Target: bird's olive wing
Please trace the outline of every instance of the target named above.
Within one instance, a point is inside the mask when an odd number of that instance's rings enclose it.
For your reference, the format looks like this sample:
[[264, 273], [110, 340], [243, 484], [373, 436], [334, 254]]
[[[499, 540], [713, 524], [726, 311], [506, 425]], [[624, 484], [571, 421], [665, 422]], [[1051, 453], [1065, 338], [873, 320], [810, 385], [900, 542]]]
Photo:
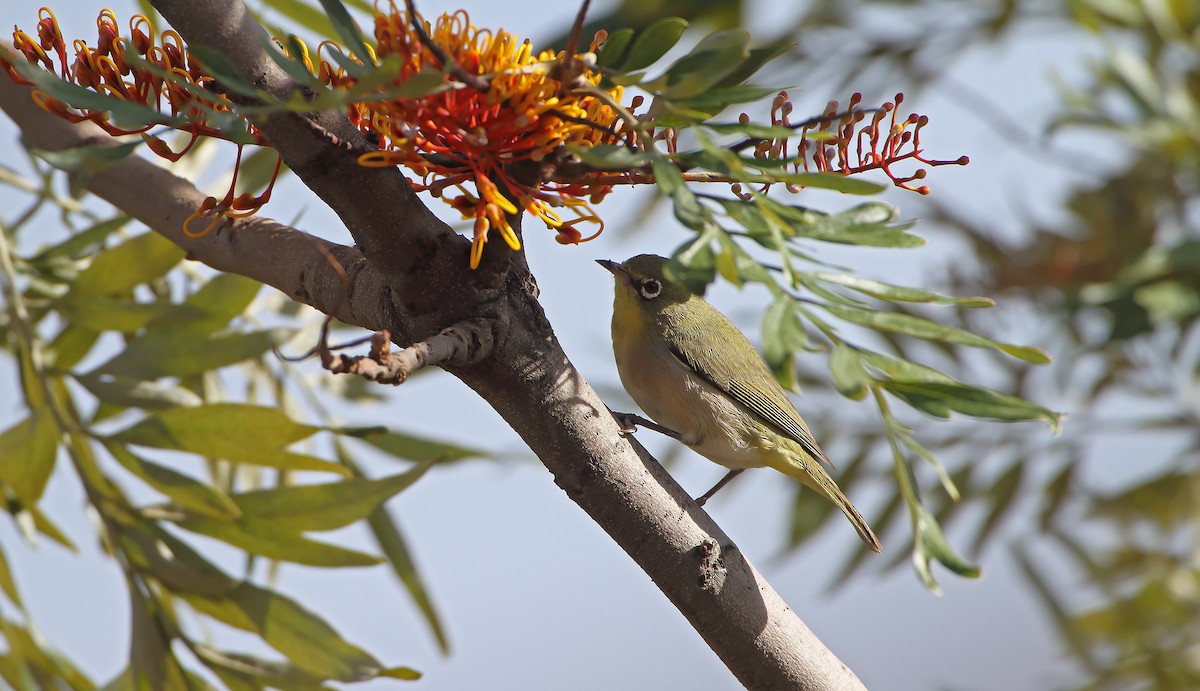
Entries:
[[706, 347], [699, 346], [694, 339], [683, 338], [675, 341], [679, 346], [672, 345], [671, 352], [687, 367], [748, 410], [764, 424], [797, 443], [813, 458], [833, 466], [818, 445], [768, 368], [751, 344], [737, 331], [738, 339], [711, 339]]

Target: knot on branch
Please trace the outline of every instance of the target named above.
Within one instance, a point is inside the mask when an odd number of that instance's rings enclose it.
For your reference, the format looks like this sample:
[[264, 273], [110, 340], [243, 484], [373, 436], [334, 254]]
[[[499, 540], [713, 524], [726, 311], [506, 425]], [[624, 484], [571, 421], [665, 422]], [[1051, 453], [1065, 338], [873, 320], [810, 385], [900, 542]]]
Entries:
[[414, 372], [428, 366], [467, 366], [479, 363], [491, 354], [494, 344], [494, 324], [489, 319], [458, 322], [433, 336], [396, 351], [391, 350], [390, 333], [385, 329], [370, 337], [370, 350], [367, 356], [350, 356], [332, 353], [330, 348], [323, 343], [318, 349], [324, 368], [335, 374], [353, 374], [375, 382], [401, 385]]

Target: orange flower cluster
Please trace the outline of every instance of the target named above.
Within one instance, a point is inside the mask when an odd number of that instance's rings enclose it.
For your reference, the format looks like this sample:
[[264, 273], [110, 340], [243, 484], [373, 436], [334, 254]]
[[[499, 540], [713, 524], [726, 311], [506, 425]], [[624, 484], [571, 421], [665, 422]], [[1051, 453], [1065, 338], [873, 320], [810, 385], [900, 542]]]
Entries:
[[[383, 89], [400, 88], [416, 75], [440, 74], [442, 88], [411, 98], [368, 97], [347, 104], [347, 113], [356, 126], [379, 144], [379, 150], [360, 157], [366, 166], [406, 166], [421, 178], [413, 186], [443, 199], [475, 223], [470, 265], [477, 267], [490, 230], [495, 229], [509, 246], [519, 250], [520, 241], [509, 220], [522, 208], [556, 230], [559, 242], [574, 244], [592, 238], [604, 225], [590, 206], [612, 190], [608, 184], [546, 182], [534, 168], [518, 181], [509, 167], [523, 161], [538, 162], [570, 145], [588, 146], [629, 140], [614, 109], [622, 89], [599, 90], [600, 76], [576, 56], [559, 56], [550, 52], [534, 54], [529, 43], [507, 33], [475, 29], [461, 10], [417, 29], [408, 14], [392, 5], [374, 14], [377, 47], [351, 59], [372, 68], [392, 56], [399, 57], [399, 70]], [[185, 47], [178, 33], [168, 30], [156, 36], [149, 20], [139, 14], [131, 19], [129, 37], [121, 37], [113, 11], [104, 9], [98, 20], [99, 37], [95, 49], [78, 39], [68, 49], [52, 11], [41, 9], [35, 38], [17, 29], [13, 44], [28, 62], [88, 90], [152, 109], [134, 130], [117, 127], [106, 109], [76, 109], [40, 90], [35, 97], [43, 108], [72, 122], [91, 121], [113, 135], [142, 134], [156, 154], [176, 161], [200, 135], [228, 139], [242, 143], [268, 144], [249, 122], [244, 132], [232, 133], [211, 124], [234, 109], [213, 78]], [[211, 197], [194, 216], [212, 220], [197, 236], [208, 233], [223, 216], [252, 214], [269, 199], [270, 187], [261, 196], [235, 195], [232, 187], [221, 202]], [[355, 88], [358, 80], [338, 64], [320, 60], [315, 68], [304, 45], [295, 40], [302, 54], [297, 56], [317, 79], [337, 91]], [[179, 153], [145, 133], [158, 124], [192, 134], [192, 141]], [[0, 66], [17, 82], [36, 86], [17, 65], [0, 50]], [[577, 227], [586, 222], [598, 228], [587, 238]], [[318, 49], [343, 50], [326, 41]]]
[[[45, 110], [74, 123], [90, 121], [114, 136], [141, 134], [155, 154], [174, 162], [190, 150], [199, 135], [228, 139], [234, 134], [209, 125], [215, 115], [230, 112], [232, 104], [222, 95], [208, 88], [213, 80], [187, 51], [179, 34], [168, 29], [157, 36], [146, 16], [136, 15], [131, 19], [129, 38], [122, 37], [113, 11], [105, 8], [97, 18], [98, 38], [95, 49], [82, 40], [74, 40], [69, 52], [55, 16], [47, 7], [40, 10], [36, 39], [21, 30], [14, 30], [13, 45], [30, 63], [79, 86], [126, 102], [145, 106], [144, 123], [127, 130], [112, 123], [109, 111], [102, 109], [74, 108], [42, 91], [34, 91], [33, 98]], [[211, 197], [183, 224], [186, 235], [200, 237], [211, 231], [223, 216], [251, 216], [270, 199], [271, 185], [258, 197], [246, 193], [235, 196], [233, 183], [222, 201]], [[192, 135], [187, 145], [177, 152], [147, 131], [161, 124]], [[1, 50], [0, 67], [16, 82], [36, 87]], [[247, 122], [242, 138], [259, 145], [267, 144], [254, 127]], [[190, 230], [193, 219], [209, 219], [207, 227], [197, 233]]]
[[[474, 219], [474, 242], [470, 264], [477, 266], [490, 229], [496, 229], [509, 246], [519, 250], [520, 242], [508, 219], [522, 208], [557, 232], [559, 242], [573, 244], [592, 239], [604, 226], [590, 206], [611, 191], [611, 186], [519, 180], [510, 173], [512, 164], [526, 161], [537, 163], [565, 145], [591, 146], [624, 141], [616, 111], [591, 92], [558, 79], [565, 60], [551, 52], [533, 53], [529, 40], [520, 40], [506, 32], [475, 29], [464, 11], [442, 15], [434, 25], [424, 24], [425, 36], [436, 48], [428, 46], [406, 13], [393, 8], [375, 15], [376, 50], [381, 61], [393, 56], [400, 57], [400, 71], [392, 82], [398, 86], [422, 72], [456, 70], [473, 84], [456, 81], [453, 88], [418, 98], [403, 98], [355, 103], [350, 114], [357, 127], [379, 140], [380, 151], [362, 156], [361, 164], [379, 166], [404, 165], [423, 178], [417, 189], [430, 191], [460, 211], [465, 219]], [[601, 75], [580, 65], [576, 79], [599, 85]], [[583, 222], [597, 224], [596, 232], [585, 238], [576, 226]], [[328, 78], [336, 85], [354, 81], [341, 72]], [[612, 104], [621, 100], [620, 86], [606, 92]], [[556, 209], [569, 209], [571, 216], [565, 219]]]

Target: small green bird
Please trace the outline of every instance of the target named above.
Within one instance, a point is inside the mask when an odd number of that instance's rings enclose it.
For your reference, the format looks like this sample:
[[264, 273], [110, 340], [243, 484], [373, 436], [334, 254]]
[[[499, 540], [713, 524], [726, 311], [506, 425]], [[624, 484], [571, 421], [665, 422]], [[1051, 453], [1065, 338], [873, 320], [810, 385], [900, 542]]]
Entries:
[[732, 471], [698, 501], [702, 504], [727, 482], [747, 468], [769, 466], [801, 482], [837, 505], [850, 521], [863, 541], [876, 553], [881, 545], [866, 521], [820, 464], [829, 462], [788, 397], [751, 343], [730, 320], [699, 296], [664, 276], [665, 257], [640, 254], [623, 263], [598, 260], [616, 279], [612, 333], [615, 358], [621, 381], [634, 400], [654, 421], [677, 433], [681, 441], [703, 456]]

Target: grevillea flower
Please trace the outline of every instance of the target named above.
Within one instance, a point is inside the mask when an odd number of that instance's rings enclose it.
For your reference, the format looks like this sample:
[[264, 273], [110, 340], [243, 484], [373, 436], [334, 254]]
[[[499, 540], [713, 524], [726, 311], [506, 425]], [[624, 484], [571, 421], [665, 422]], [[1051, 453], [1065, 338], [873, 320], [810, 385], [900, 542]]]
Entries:
[[[425, 71], [455, 69], [471, 83], [455, 82], [455, 87], [422, 97], [361, 102], [352, 107], [352, 121], [379, 141], [380, 150], [360, 157], [361, 164], [379, 166], [404, 165], [421, 177], [417, 190], [428, 190], [459, 210], [465, 219], [475, 219], [471, 265], [477, 266], [490, 229], [495, 230], [512, 249], [520, 249], [520, 241], [508, 219], [522, 208], [557, 231], [560, 242], [575, 243], [587, 240], [575, 226], [583, 222], [604, 226], [587, 202], [599, 200], [612, 189], [608, 185], [566, 184], [516, 178], [511, 166], [524, 161], [537, 163], [568, 145], [587, 146], [624, 141], [617, 112], [591, 92], [560, 80], [564, 59], [551, 52], [534, 53], [529, 42], [505, 32], [480, 30], [471, 25], [465, 11], [442, 15], [434, 25], [424, 24], [426, 44], [408, 14], [395, 8], [375, 15], [376, 52], [381, 60], [397, 55], [401, 68], [393, 83], [398, 85]], [[580, 64], [572, 77], [599, 86], [601, 75]], [[621, 87], [606, 91], [612, 103], [620, 102]], [[353, 82], [342, 73], [328, 77], [334, 83]], [[568, 211], [566, 219], [556, 209]]]

